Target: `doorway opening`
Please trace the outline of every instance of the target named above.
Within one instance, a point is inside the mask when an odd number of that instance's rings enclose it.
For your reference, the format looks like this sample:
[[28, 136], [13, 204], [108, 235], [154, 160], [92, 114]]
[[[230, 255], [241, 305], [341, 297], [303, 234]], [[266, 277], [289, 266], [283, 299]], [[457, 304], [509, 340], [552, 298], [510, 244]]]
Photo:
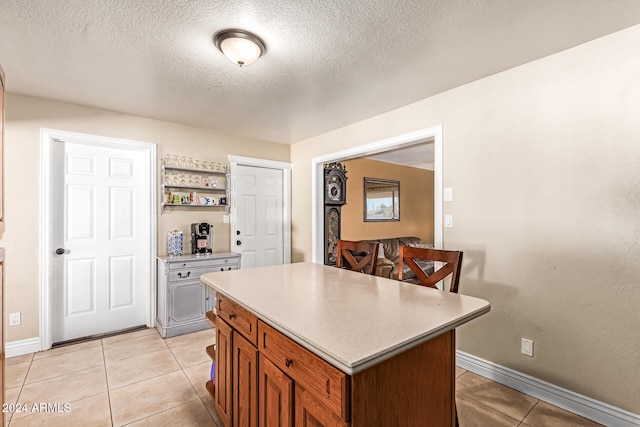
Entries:
[[434, 248], [443, 248], [443, 179], [442, 126], [440, 125], [409, 133], [317, 157], [312, 159], [312, 262], [319, 263], [324, 263], [324, 225], [323, 184], [324, 164], [334, 162], [341, 162], [362, 157], [372, 156], [389, 151], [418, 145], [422, 143], [433, 143], [434, 151], [433, 169], [434, 173]]

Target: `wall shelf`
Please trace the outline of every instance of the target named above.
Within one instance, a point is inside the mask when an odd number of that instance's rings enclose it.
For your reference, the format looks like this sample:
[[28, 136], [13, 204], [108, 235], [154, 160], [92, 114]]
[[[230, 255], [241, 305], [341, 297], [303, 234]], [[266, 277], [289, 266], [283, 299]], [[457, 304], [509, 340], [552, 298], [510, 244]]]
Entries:
[[[161, 213], [165, 212], [165, 208], [207, 208], [217, 210], [223, 207], [228, 215], [230, 203], [228, 186], [229, 178], [228, 164], [195, 160], [191, 158], [173, 155], [169, 155], [162, 159], [161, 174], [161, 188], [162, 194]], [[197, 204], [192, 200], [197, 197]], [[207, 202], [202, 200], [212, 199]], [[180, 202], [175, 204], [176, 200]]]

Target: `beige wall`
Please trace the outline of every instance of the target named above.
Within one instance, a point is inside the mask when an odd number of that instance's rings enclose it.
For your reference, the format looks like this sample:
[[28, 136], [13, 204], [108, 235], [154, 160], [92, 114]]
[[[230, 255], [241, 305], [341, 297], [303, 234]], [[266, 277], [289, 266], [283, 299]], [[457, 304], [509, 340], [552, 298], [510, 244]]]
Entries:
[[[358, 159], [342, 162], [347, 170], [347, 204], [342, 207], [341, 237], [347, 240], [358, 240], [410, 236], [420, 237], [426, 243], [433, 243], [434, 192], [433, 171], [425, 170], [411, 167], [405, 167], [383, 162], [366, 159]], [[400, 181], [400, 221], [382, 222], [364, 222], [364, 177], [388, 179]]]
[[[640, 354], [640, 166], [640, 25], [578, 47], [469, 84], [376, 117], [292, 145], [293, 176], [293, 245], [299, 259], [311, 259], [311, 158], [436, 125], [443, 124], [444, 186], [454, 188], [454, 201], [444, 203], [444, 212], [454, 216], [454, 227], [444, 230], [445, 247], [464, 250], [463, 276], [460, 285], [461, 293], [481, 297], [492, 302], [492, 312], [459, 329], [458, 349], [630, 411], [639, 414]], [[521, 336], [535, 340], [535, 356], [531, 358], [520, 354]]]
[[[156, 143], [159, 170], [160, 159], [166, 154], [180, 154], [213, 161], [227, 162], [229, 154], [283, 161], [289, 161], [290, 146], [286, 145], [227, 135], [208, 130], [57, 102], [12, 94], [8, 94], [6, 100], [5, 156], [5, 216], [7, 225], [5, 234], [0, 238], [0, 246], [6, 247], [5, 296], [5, 313], [6, 341], [10, 342], [39, 336], [39, 246], [40, 129], [45, 128]], [[166, 235], [168, 230], [179, 229], [185, 232], [185, 244], [190, 245], [190, 224], [194, 222], [212, 222], [215, 228], [214, 249], [220, 251], [229, 250], [229, 224], [223, 224], [223, 210], [210, 211], [174, 209], [157, 217], [158, 243], [158, 255], [166, 255]], [[8, 312], [22, 312], [22, 322], [20, 326], [8, 327]], [[160, 202], [162, 196], [158, 189], [157, 196]]]

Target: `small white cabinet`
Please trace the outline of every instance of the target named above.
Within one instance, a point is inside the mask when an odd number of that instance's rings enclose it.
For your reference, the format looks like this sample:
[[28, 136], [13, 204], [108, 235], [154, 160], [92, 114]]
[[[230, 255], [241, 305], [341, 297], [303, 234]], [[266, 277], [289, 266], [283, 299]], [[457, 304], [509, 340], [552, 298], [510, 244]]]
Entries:
[[213, 310], [215, 304], [213, 291], [209, 292], [209, 287], [202, 286], [199, 279], [202, 274], [220, 271], [236, 270], [240, 268], [240, 254], [231, 252], [215, 253], [204, 256], [186, 255], [157, 257], [157, 313], [156, 326], [162, 337], [166, 338], [206, 329], [210, 326], [205, 321], [205, 312]]

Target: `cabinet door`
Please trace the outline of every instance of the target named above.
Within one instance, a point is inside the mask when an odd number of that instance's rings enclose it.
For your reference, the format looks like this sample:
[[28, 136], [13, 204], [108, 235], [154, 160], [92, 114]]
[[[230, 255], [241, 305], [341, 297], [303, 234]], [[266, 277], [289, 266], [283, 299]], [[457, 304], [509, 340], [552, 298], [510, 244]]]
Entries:
[[258, 392], [257, 388], [258, 362], [258, 349], [243, 337], [234, 331], [233, 334], [233, 398], [233, 412], [234, 426], [253, 427], [257, 426], [257, 408]]
[[295, 423], [296, 427], [300, 426], [309, 427], [345, 427], [349, 425], [310, 393], [296, 383], [295, 392]]
[[170, 284], [170, 302], [171, 306], [170, 313], [170, 324], [178, 324], [184, 322], [204, 319], [205, 307], [205, 291], [203, 286], [198, 282]]
[[215, 320], [216, 332], [216, 384], [215, 407], [218, 414], [225, 427], [230, 427], [232, 424], [232, 372], [232, 329], [217, 316]]
[[0, 235], [4, 232], [5, 226], [3, 213], [4, 195], [4, 163], [3, 159], [4, 155], [4, 151], [3, 147], [4, 143], [4, 100], [5, 86], [4, 73], [2, 68], [0, 65]]
[[262, 426], [289, 427], [293, 425], [293, 415], [292, 411], [293, 399], [293, 380], [287, 376], [277, 367], [260, 353], [259, 380], [259, 424]]

